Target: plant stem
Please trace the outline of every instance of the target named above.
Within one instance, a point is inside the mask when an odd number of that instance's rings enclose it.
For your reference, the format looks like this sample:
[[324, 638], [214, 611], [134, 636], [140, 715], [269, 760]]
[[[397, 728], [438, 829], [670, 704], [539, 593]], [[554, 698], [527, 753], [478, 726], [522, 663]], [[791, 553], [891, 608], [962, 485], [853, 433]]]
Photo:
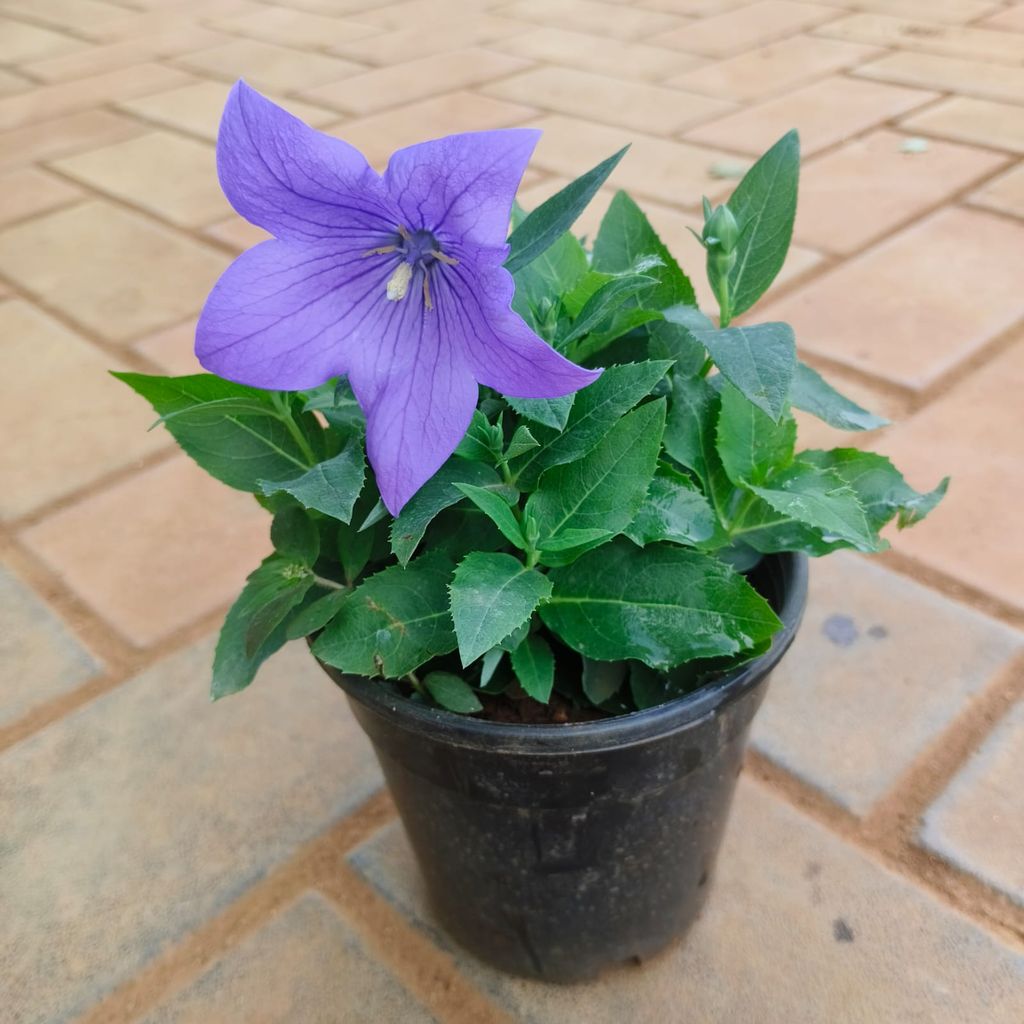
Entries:
[[414, 671], [411, 671], [405, 675], [405, 679], [413, 686], [414, 690], [422, 696], [426, 695], [425, 688], [420, 680]]
[[307, 464], [311, 467], [316, 464], [317, 460], [308, 440], [295, 421], [288, 400], [278, 392], [273, 392], [273, 399], [278, 408], [282, 422], [297, 445], [307, 460]]
[[347, 585], [320, 575], [314, 573], [313, 576], [315, 583], [327, 589], [341, 590], [343, 591], [351, 588]]

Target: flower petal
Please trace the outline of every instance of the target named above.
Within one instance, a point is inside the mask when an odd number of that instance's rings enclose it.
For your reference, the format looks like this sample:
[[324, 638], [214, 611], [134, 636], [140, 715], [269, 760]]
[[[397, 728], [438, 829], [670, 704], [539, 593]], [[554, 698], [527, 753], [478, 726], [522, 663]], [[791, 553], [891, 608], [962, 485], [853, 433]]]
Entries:
[[348, 370], [350, 350], [374, 338], [378, 319], [389, 312], [385, 296], [386, 282], [394, 262], [381, 259], [363, 259], [360, 252], [340, 251], [335, 243], [312, 244], [269, 240], [245, 252], [231, 264], [213, 288], [201, 312], [196, 331], [196, 355], [204, 367], [224, 378], [254, 386], [277, 390], [298, 390], [313, 387]]
[[442, 335], [441, 322], [435, 310], [425, 311], [421, 296], [413, 291], [404, 299], [391, 304], [391, 322], [384, 323], [373, 348], [365, 347], [356, 355], [348, 377], [367, 419], [367, 452], [384, 505], [396, 516], [407, 501], [446, 461], [466, 433], [480, 393], [472, 374], [461, 360], [459, 347]]
[[398, 218], [397, 208], [387, 200], [380, 178], [355, 147], [311, 128], [240, 81], [233, 86], [224, 109], [217, 142], [217, 167], [222, 189], [237, 213], [280, 238], [309, 240], [342, 235], [363, 243], [365, 250], [381, 243], [382, 232], [393, 232]]
[[502, 246], [507, 235], [512, 204], [524, 171], [541, 133], [533, 129], [507, 129], [454, 135], [397, 150], [391, 157], [383, 177], [385, 189], [404, 213], [406, 227], [432, 231], [444, 247], [464, 239], [480, 245]]

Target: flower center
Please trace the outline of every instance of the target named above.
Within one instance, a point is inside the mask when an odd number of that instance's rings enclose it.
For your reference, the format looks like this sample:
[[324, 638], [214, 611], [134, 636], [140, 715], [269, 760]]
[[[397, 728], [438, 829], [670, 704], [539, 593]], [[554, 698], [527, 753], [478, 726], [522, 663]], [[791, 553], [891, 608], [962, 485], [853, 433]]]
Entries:
[[406, 295], [416, 269], [423, 271], [423, 292], [425, 309], [433, 310], [430, 287], [430, 271], [439, 263], [451, 266], [457, 265], [459, 261], [441, 251], [438, 241], [432, 232], [422, 229], [411, 232], [401, 224], [396, 227], [395, 243], [372, 249], [364, 253], [364, 257], [387, 254], [398, 254], [401, 259], [386, 285], [387, 300], [400, 302]]

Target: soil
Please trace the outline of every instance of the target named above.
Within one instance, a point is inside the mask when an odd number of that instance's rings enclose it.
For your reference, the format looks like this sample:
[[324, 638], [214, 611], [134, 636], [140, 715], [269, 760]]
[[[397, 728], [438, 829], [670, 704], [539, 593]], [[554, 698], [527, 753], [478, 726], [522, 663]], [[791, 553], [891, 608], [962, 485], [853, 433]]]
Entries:
[[479, 693], [479, 697], [484, 707], [484, 711], [474, 716], [481, 719], [509, 724], [529, 724], [533, 725], [572, 724], [600, 720], [611, 716], [594, 707], [579, 707], [558, 693], [553, 693], [549, 703], [545, 705], [528, 697], [516, 698], [506, 694], [494, 695]]

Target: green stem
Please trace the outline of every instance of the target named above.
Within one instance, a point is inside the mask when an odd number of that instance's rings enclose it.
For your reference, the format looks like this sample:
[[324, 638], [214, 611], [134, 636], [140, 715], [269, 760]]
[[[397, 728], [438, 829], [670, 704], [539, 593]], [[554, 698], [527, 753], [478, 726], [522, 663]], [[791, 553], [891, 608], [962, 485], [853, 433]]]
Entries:
[[411, 671], [405, 675], [405, 679], [413, 686], [414, 690], [422, 696], [426, 696], [426, 690], [422, 683], [414, 671]]
[[306, 437], [294, 419], [288, 399], [278, 392], [273, 392], [273, 399], [279, 411], [281, 421], [284, 425], [306, 459], [310, 468], [317, 463], [317, 459]]
[[719, 325], [720, 329], [726, 328], [731, 320], [731, 314], [729, 290], [728, 275], [726, 274], [719, 278], [719, 288], [716, 296], [718, 300], [720, 313], [719, 320]]
[[328, 589], [341, 590], [346, 590], [351, 589], [346, 585], [331, 579], [314, 573], [313, 577], [316, 584]]

